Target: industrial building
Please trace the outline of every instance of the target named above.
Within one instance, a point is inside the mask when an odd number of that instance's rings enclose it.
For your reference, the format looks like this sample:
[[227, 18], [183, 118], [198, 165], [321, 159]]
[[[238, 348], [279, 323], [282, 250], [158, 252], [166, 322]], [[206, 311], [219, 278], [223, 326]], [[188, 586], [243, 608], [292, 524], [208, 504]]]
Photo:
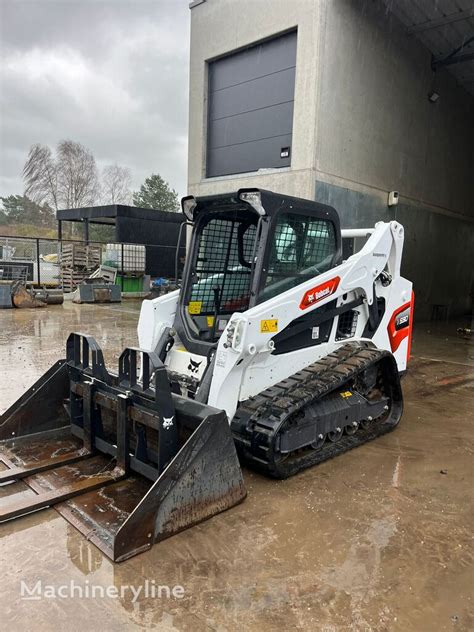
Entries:
[[472, 299], [474, 235], [474, 123], [474, 20], [471, 0], [416, 1], [294, 0], [195, 0], [191, 4], [190, 100], [188, 186], [193, 195], [214, 194], [255, 186], [334, 205], [340, 215], [343, 228], [374, 226], [375, 221], [395, 219], [404, 224], [406, 235], [402, 274], [414, 281], [417, 319], [462, 315], [469, 311]]

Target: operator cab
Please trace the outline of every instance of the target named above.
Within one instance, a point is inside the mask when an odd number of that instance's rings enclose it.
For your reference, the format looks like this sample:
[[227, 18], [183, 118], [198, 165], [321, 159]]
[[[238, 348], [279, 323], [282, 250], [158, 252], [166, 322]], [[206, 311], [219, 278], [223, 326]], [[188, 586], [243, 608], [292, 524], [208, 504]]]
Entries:
[[183, 199], [183, 211], [194, 228], [183, 275], [183, 289], [180, 296], [175, 326], [188, 351], [206, 356], [215, 346], [233, 313], [246, 311], [253, 306], [274, 297], [337, 265], [341, 259], [341, 244], [339, 218], [335, 210], [331, 207], [318, 203], [255, 189], [244, 189], [232, 194], [195, 198], [191, 196]]

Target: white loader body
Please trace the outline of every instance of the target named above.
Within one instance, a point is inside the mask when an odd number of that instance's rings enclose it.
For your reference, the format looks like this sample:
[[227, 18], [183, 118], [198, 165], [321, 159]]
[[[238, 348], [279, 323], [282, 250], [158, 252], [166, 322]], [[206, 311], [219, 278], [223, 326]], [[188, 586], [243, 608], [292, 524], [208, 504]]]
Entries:
[[[395, 356], [399, 372], [405, 371], [409, 354], [413, 307], [412, 283], [400, 275], [400, 270], [405, 230], [397, 221], [377, 223], [373, 229], [342, 230], [342, 238], [369, 237], [361, 249], [339, 265], [245, 311], [233, 313], [219, 339], [208, 400], [209, 405], [225, 410], [230, 423], [239, 403], [255, 395], [324, 357], [349, 340], [362, 341], [374, 302], [374, 295], [385, 301], [385, 310], [374, 334], [367, 340], [380, 349], [388, 350]], [[356, 327], [350, 336], [337, 339], [337, 318], [335, 318], [328, 341], [287, 353], [282, 357], [272, 354], [274, 350], [273, 335], [282, 331], [293, 321], [304, 313], [309, 313], [336, 299], [338, 307], [356, 300], [362, 298], [361, 304], [354, 308], [357, 312]], [[179, 290], [155, 299], [143, 302], [138, 327], [139, 347], [153, 352], [165, 328], [173, 328], [178, 302]], [[190, 378], [201, 379], [207, 364], [207, 358], [187, 351], [175, 333], [175, 343], [167, 355], [165, 362], [167, 368]], [[313, 337], [318, 337], [318, 327], [313, 327]]]

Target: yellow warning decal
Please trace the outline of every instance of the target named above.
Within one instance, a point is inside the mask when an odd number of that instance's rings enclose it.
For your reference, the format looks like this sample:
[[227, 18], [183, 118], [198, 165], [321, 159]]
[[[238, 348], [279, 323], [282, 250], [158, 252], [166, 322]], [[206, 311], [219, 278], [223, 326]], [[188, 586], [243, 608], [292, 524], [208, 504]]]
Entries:
[[340, 393], [341, 397], [346, 398], [350, 397], [354, 394], [353, 393], [349, 391], [345, 391]]
[[263, 333], [274, 333], [278, 332], [278, 319], [269, 319], [265, 320], [261, 320], [260, 323], [260, 332]]
[[213, 326], [214, 322], [214, 316], [207, 316], [206, 318], [207, 322], [207, 325], [210, 329]]
[[201, 313], [202, 307], [202, 301], [191, 301], [188, 306], [188, 310], [190, 314], [194, 314], [196, 315]]

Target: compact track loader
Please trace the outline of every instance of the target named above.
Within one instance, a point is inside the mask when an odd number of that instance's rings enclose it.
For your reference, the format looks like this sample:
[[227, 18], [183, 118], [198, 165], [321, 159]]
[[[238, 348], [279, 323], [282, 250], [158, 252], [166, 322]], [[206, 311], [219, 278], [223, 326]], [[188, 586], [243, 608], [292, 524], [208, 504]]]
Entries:
[[[153, 543], [201, 521], [242, 501], [246, 494], [237, 454], [248, 464], [273, 477], [284, 478], [373, 439], [397, 427], [403, 406], [399, 374], [404, 371], [409, 357], [413, 312], [412, 284], [400, 275], [404, 230], [398, 222], [378, 223], [372, 229], [341, 230], [337, 212], [330, 206], [255, 189], [243, 189], [234, 194], [183, 199], [183, 208], [191, 234], [181, 289], [143, 303], [138, 326], [139, 348], [126, 348], [120, 357], [117, 373], [108, 370], [95, 339], [75, 332], [68, 338], [66, 358], [59, 361], [0, 418], [1, 495], [0, 522], [52, 505], [114, 561], [121, 561], [151, 547]], [[358, 251], [343, 253], [343, 240], [364, 242]], [[28, 495], [16, 493], [22, 480], [31, 490]]]

